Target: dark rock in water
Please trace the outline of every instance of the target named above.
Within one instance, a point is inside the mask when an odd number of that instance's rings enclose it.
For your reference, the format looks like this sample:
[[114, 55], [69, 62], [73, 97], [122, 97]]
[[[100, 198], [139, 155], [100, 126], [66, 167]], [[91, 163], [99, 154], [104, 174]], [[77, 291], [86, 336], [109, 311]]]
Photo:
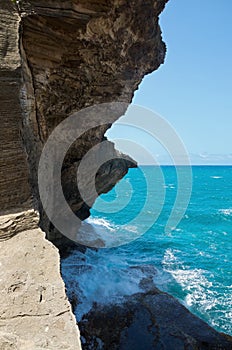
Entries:
[[157, 274], [157, 269], [152, 265], [146, 264], [148, 265], [139, 265], [130, 267], [131, 270], [134, 271], [136, 270], [144, 275], [144, 277], [142, 277], [140, 281], [139, 286], [143, 292], [148, 292], [152, 290], [155, 290], [156, 287], [154, 282], [154, 278]]
[[232, 349], [232, 337], [223, 334], [218, 332], [212, 328], [206, 323], [191, 313], [174, 298], [167, 294], [156, 289], [147, 293], [141, 293], [126, 297], [124, 302], [119, 305], [98, 305], [82, 318], [79, 326], [82, 336], [82, 346], [83, 350], [97, 349], [106, 350], [164, 350], [176, 350], [215, 349], [227, 350]]
[[134, 269], [139, 270], [147, 276], [150, 277], [154, 277], [157, 273], [157, 269], [152, 265], [148, 264], [145, 264], [141, 265], [131, 266], [130, 269]]
[[139, 284], [139, 286], [144, 292], [148, 292], [153, 289], [155, 288], [154, 282], [152, 277], [146, 277], [142, 278]]

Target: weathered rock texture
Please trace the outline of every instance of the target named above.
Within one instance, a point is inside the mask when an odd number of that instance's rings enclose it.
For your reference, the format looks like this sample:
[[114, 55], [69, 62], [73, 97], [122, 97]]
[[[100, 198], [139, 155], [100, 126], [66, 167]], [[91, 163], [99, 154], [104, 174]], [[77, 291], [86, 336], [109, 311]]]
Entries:
[[[80, 349], [79, 336], [68, 302], [65, 298], [64, 287], [59, 272], [59, 260], [57, 252], [53, 246], [45, 240], [42, 232], [36, 228], [38, 218], [33, 209], [39, 209], [41, 222], [48, 236], [50, 226], [40, 204], [37, 183], [37, 173], [38, 163], [42, 148], [52, 130], [64, 119], [72, 113], [93, 104], [115, 101], [130, 102], [134, 91], [145, 74], [157, 68], [164, 61], [165, 47], [162, 41], [158, 24], [158, 16], [167, 0], [134, 1], [114, 0], [84, 1], [80, 0], [66, 1], [20, 1], [16, 4], [9, 0], [0, 0], [0, 106], [1, 124], [0, 181], [1, 187], [0, 206], [1, 222], [0, 234], [1, 246], [0, 260], [1, 266], [1, 320], [0, 349]], [[62, 179], [65, 195], [71, 207], [82, 218], [89, 216], [89, 208], [83, 201], [75, 184], [76, 169], [84, 154], [91, 148], [105, 139], [104, 133], [111, 126], [107, 124], [88, 131], [73, 145], [66, 157], [62, 172]], [[109, 190], [127, 171], [129, 166], [135, 166], [130, 160], [122, 159], [109, 142], [112, 160], [99, 169], [96, 180], [99, 193]], [[122, 112], [112, 116], [112, 122], [121, 116]]]
[[0, 200], [0, 210], [3, 211], [10, 208], [20, 207], [22, 211], [23, 206], [30, 207], [26, 203], [30, 198], [30, 189], [28, 181], [28, 170], [27, 155], [23, 148], [21, 135], [22, 125], [22, 113], [20, 103], [20, 98], [21, 80], [22, 78], [20, 69], [21, 65], [21, 58], [19, 50], [19, 27], [20, 17], [15, 7], [11, 1], [5, 1], [1, 0], [0, 3], [0, 115], [1, 119], [0, 136], [1, 141], [0, 156], [0, 187], [1, 191]]
[[[28, 157], [22, 139], [23, 130], [28, 123], [25, 112], [30, 104], [30, 100], [25, 101], [25, 96], [23, 88], [22, 63], [21, 53], [19, 49], [20, 41], [20, 28], [21, 18], [14, 4], [9, 0], [0, 0], [0, 119], [1, 123], [0, 132], [1, 143], [0, 156], [0, 290], [0, 349], [32, 350], [37, 349], [81, 349], [79, 338], [79, 332], [69, 303], [66, 297], [64, 284], [61, 278], [58, 250], [44, 238], [45, 234], [38, 228], [39, 216], [32, 208], [32, 194], [29, 182], [29, 170]], [[33, 153], [34, 145], [32, 141], [30, 146]], [[25, 105], [21, 105], [24, 100]]]
[[[98, 1], [49, 1], [41, 0], [19, 1], [17, 7], [10, 0], [1, 0], [1, 18], [2, 22], [1, 37], [1, 60], [0, 73], [1, 77], [2, 101], [1, 105], [3, 125], [2, 129], [3, 149], [0, 160], [2, 172], [1, 180], [2, 184], [1, 209], [21, 206], [29, 201], [33, 194], [33, 205], [40, 211], [42, 227], [49, 232], [50, 226], [40, 204], [37, 182], [37, 168], [42, 148], [52, 130], [69, 115], [86, 107], [105, 102], [130, 102], [134, 92], [144, 75], [158, 68], [163, 63], [166, 50], [161, 38], [158, 17], [167, 0], [131, 1], [124, 0]], [[111, 122], [88, 130], [76, 141], [67, 154], [63, 165], [62, 182], [65, 196], [72, 209], [82, 219], [89, 217], [89, 207], [80, 196], [76, 183], [76, 170], [86, 152], [105, 139], [104, 135]], [[99, 193], [105, 192], [112, 188], [118, 180], [126, 174], [128, 167], [135, 166], [131, 160], [123, 159], [109, 142], [112, 160], [102, 166], [96, 177], [97, 189]], [[123, 111], [112, 114], [112, 122], [119, 118]], [[94, 203], [95, 197], [89, 202]]]
[[79, 338], [79, 333], [69, 303], [65, 294], [64, 284], [60, 276], [59, 256], [58, 251], [50, 242], [45, 239], [45, 234], [39, 229], [23, 231], [9, 240], [0, 243], [0, 343], [0, 349], [10, 349], [25, 350], [44, 349], [55, 350], [59, 349], [76, 350], [81, 349]]
[[[21, 51], [25, 60], [23, 65], [25, 113], [24, 118], [24, 141], [29, 159], [30, 171], [35, 197], [38, 198], [37, 187], [37, 165], [42, 146], [51, 132], [61, 121], [72, 113], [86, 107], [105, 102], [119, 101], [129, 103], [135, 90], [145, 74], [157, 69], [164, 60], [165, 52], [165, 46], [161, 39], [161, 34], [158, 22], [158, 16], [167, 0], [132, 1], [120, 0], [83, 1], [78, 0], [57, 2], [44, 0], [36, 1], [31, 1], [20, 2], [21, 23], [22, 29]], [[104, 133], [111, 126], [107, 124], [89, 130], [79, 139], [75, 142], [65, 159], [62, 174], [62, 180], [65, 195], [71, 208], [83, 219], [89, 215], [89, 207], [83, 202], [76, 185], [76, 171], [79, 163], [87, 151], [105, 139]], [[96, 177], [99, 193], [107, 191], [121, 178], [125, 175], [129, 166], [136, 166], [122, 158], [112, 149], [112, 161], [101, 168]], [[112, 121], [116, 120], [121, 114], [112, 115]], [[43, 220], [44, 226], [48, 231], [48, 227]]]
[[232, 348], [232, 337], [217, 332], [197, 317], [193, 315], [175, 299], [167, 294], [160, 292], [157, 288], [147, 293], [136, 294], [130, 297], [126, 297], [124, 303], [120, 305], [96, 306], [89, 314], [85, 315], [79, 325], [82, 337], [82, 348], [85, 350], [95, 349], [108, 350], [127, 350], [131, 349], [136, 350], [194, 350], [216, 350], [214, 349], [229, 350]]
[[32, 209], [31, 210], [4, 215], [0, 216], [0, 241], [3, 241], [11, 238], [20, 232], [26, 230], [38, 228], [39, 219], [38, 215], [39, 214]]

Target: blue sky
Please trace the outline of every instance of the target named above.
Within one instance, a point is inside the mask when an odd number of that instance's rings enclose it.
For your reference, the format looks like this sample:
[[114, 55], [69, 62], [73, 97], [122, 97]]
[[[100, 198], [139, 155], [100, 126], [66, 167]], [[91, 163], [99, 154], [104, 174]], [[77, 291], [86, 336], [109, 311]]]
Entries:
[[[134, 97], [133, 103], [149, 108], [168, 120], [182, 139], [191, 157], [193, 164], [232, 164], [232, 22], [231, 18], [232, 12], [232, 0], [170, 0], [161, 16], [160, 21], [164, 40], [167, 46], [167, 54], [165, 62], [157, 71], [145, 77]], [[122, 132], [117, 132], [117, 126], [107, 133], [109, 138], [114, 139]], [[160, 161], [165, 163], [165, 156], [157, 145], [157, 152], [153, 145], [152, 152], [159, 154]], [[128, 130], [128, 134], [132, 137], [133, 130]], [[142, 144], [144, 140], [144, 134], [141, 139]], [[137, 142], [140, 136], [136, 135]]]

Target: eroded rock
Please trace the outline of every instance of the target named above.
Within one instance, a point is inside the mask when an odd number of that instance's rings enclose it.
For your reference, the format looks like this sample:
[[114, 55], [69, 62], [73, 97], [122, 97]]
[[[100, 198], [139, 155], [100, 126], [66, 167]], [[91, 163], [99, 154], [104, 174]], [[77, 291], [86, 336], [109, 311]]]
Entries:
[[[158, 68], [164, 60], [166, 49], [161, 37], [161, 33], [158, 21], [158, 16], [164, 7], [166, 0], [133, 1], [119, 0], [93, 2], [76, 0], [59, 2], [42, 0], [32, 1], [19, 2], [19, 8], [21, 15], [22, 34], [21, 49], [23, 60], [23, 72], [24, 84], [23, 88], [24, 114], [24, 122], [23, 136], [29, 160], [31, 178], [35, 199], [39, 198], [37, 188], [37, 166], [42, 147], [50, 134], [58, 124], [73, 113], [97, 104], [111, 102], [117, 102], [130, 103], [134, 93], [145, 74], [149, 73]], [[79, 126], [85, 125], [86, 132], [76, 140], [65, 157], [62, 172], [62, 182], [65, 197], [73, 211], [82, 219], [89, 217], [89, 208], [97, 197], [92, 198], [88, 206], [83, 200], [76, 185], [76, 174], [78, 166], [84, 155], [91, 149], [106, 139], [104, 135], [106, 131], [124, 112], [125, 108], [112, 114], [111, 122], [94, 128], [88, 128], [88, 120], [80, 117]], [[110, 190], [128, 171], [128, 167], [135, 166], [134, 162], [128, 161], [115, 150], [112, 143], [108, 142], [111, 157], [110, 161], [102, 165], [96, 175], [97, 190], [99, 194]], [[47, 233], [51, 227], [39, 204], [42, 225]], [[96, 147], [96, 159], [100, 149]], [[88, 182], [88, 174], [85, 174], [86, 182]], [[54, 207], [58, 205], [54, 197]], [[93, 113], [89, 119], [95, 118]], [[60, 208], [55, 208], [56, 213]]]
[[18, 233], [26, 230], [38, 228], [39, 218], [38, 213], [32, 209], [30, 210], [13, 213], [0, 216], [0, 241], [6, 240], [9, 239]]

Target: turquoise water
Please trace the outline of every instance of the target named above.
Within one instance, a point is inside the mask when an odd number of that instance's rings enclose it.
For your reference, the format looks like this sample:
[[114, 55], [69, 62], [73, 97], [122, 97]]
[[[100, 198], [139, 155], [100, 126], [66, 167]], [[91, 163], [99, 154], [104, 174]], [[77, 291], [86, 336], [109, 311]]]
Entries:
[[[84, 253], [74, 251], [72, 255], [62, 261], [62, 271], [70, 297], [77, 294], [80, 304], [76, 311], [77, 320], [91, 308], [93, 302], [104, 302], [117, 301], [125, 295], [129, 295], [141, 291], [140, 281], [154, 267], [158, 270], [154, 275], [154, 283], [161, 289], [175, 296], [189, 309], [220, 331], [232, 334], [232, 191], [232, 167], [211, 167], [193, 167], [193, 188], [189, 205], [179, 225], [168, 234], [164, 230], [174, 204], [178, 188], [176, 171], [174, 167], [161, 167], [163, 179], [156, 180], [157, 167], [145, 167], [130, 170], [126, 177], [110, 193], [102, 195], [101, 199], [97, 200], [91, 212], [91, 216], [87, 221], [105, 241], [114, 238], [119, 247], [95, 250], [89, 249]], [[160, 208], [159, 199], [162, 195], [164, 190], [165, 198], [159, 218], [155, 220]], [[147, 265], [147, 270], [138, 269], [142, 265]], [[143, 207], [148, 197], [150, 201]], [[149, 187], [148, 182], [155, 185]], [[105, 204], [100, 201], [104, 198]], [[129, 241], [126, 245], [122, 243]]]

